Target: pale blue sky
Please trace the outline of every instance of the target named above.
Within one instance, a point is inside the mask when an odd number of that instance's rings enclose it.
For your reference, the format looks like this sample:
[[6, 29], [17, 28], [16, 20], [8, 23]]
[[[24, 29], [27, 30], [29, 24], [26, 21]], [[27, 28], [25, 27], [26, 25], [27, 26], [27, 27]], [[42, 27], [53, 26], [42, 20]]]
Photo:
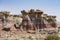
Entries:
[[13, 14], [19, 14], [21, 10], [26, 9], [24, 10], [35, 9], [40, 9], [44, 11], [44, 13], [51, 15], [56, 15], [57, 16], [57, 20], [60, 21], [60, 0], [0, 0], [0, 10], [4, 10], [2, 11], [6, 10], [9, 11]]

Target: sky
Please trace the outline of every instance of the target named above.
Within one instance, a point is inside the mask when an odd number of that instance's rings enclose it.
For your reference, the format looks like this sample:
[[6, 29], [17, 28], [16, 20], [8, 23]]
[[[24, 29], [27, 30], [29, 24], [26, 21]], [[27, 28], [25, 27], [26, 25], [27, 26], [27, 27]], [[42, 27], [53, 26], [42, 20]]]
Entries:
[[10, 11], [11, 14], [20, 14], [21, 10], [24, 10], [22, 9], [27, 10], [34, 9], [38, 9], [42, 10], [45, 14], [52, 15], [56, 15], [57, 16], [57, 20], [60, 21], [60, 0], [0, 0], [0, 11]]

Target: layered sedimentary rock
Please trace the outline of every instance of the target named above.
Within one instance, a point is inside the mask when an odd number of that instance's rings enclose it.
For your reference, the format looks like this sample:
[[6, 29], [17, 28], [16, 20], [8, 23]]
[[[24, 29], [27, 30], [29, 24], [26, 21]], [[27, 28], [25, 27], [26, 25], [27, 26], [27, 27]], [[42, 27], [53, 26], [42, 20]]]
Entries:
[[52, 27], [57, 27], [56, 20], [56, 16], [48, 16], [48, 21]]
[[[56, 16], [50, 16], [47, 14], [43, 14], [45, 13], [41, 10], [37, 9], [36, 10], [32, 9], [28, 11], [28, 12], [24, 10], [21, 11], [22, 16], [20, 15], [14, 15], [8, 14], [10, 13], [6, 11], [0, 12], [0, 28], [1, 30], [5, 28], [8, 28], [11, 30], [24, 30], [22, 31], [33, 30], [40, 29], [54, 27], [52, 28], [56, 28], [57, 27], [56, 22]], [[9, 29], [5, 29], [7, 30]]]
[[[1, 25], [0, 26], [1, 27], [0, 29], [2, 30], [2, 29], [8, 28], [8, 27], [6, 27], [6, 21], [7, 21], [7, 18], [9, 15], [10, 12], [7, 12], [7, 11], [2, 11], [0, 12], [0, 20], [1, 22], [0, 22]], [[1, 29], [1, 28], [3, 28]]]
[[[53, 27], [56, 28], [57, 27], [56, 22], [56, 16], [50, 16], [46, 14], [42, 13], [44, 12], [38, 9], [34, 10], [35, 9], [31, 9], [31, 10], [27, 12], [25, 11], [24, 10], [22, 14], [26, 16], [23, 16], [24, 19], [22, 20], [27, 19], [25, 20], [27, 27], [28, 28], [25, 27], [26, 30], [27, 28], [30, 29], [30, 27], [32, 31], [32, 29], [36, 29], [49, 28]], [[22, 22], [24, 23], [23, 20]]]

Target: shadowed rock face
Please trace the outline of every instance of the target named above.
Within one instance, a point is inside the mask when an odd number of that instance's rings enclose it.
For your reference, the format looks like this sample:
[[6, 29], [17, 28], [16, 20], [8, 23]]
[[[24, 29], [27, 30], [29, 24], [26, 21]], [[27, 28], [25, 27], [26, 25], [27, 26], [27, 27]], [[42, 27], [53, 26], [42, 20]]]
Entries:
[[[36, 29], [41, 29], [41, 28], [50, 28], [50, 27], [57, 27], [57, 25], [56, 25], [56, 16], [49, 16], [50, 15], [44, 14], [43, 11], [40, 10], [39, 9], [34, 10], [34, 9], [29, 10], [27, 13], [25, 10], [22, 10], [21, 13], [22, 13], [22, 16], [19, 16], [19, 15], [9, 15], [9, 13], [8, 12], [0, 12], [0, 18], [1, 20], [0, 20], [1, 22], [0, 22], [0, 28], [3, 29], [5, 25], [5, 28], [8, 28], [9, 29], [9, 28], [11, 29], [14, 30], [15, 28], [16, 30], [24, 30], [24, 31], [27, 31], [27, 30], [36, 30]], [[10, 27], [6, 26], [6, 25], [9, 25], [10, 24]], [[22, 21], [20, 21], [20, 18], [22, 19]], [[2, 14], [3, 16], [1, 16]], [[4, 14], [4, 13], [6, 13]], [[6, 18], [4, 19], [4, 18]], [[3, 25], [3, 24], [5, 24]], [[3, 13], [3, 14], [2, 13]], [[7, 24], [8, 23], [8, 24]]]
[[48, 21], [52, 27], [57, 27], [56, 20], [56, 16], [48, 16]]
[[[34, 26], [28, 14], [30, 13], [28, 12], [27, 14], [27, 12], [23, 10], [22, 12], [21, 10], [23, 18], [22, 23], [22, 28], [25, 30], [34, 30]], [[33, 10], [32, 9], [32, 11], [33, 11]]]
[[[7, 17], [9, 16], [9, 12], [5, 11], [1, 11], [3, 12], [0, 12], [0, 16], [1, 24], [0, 28], [2, 25], [2, 29], [1, 30], [3, 29], [6, 30], [4, 29], [7, 21]], [[7, 27], [6, 26], [6, 28], [7, 28]]]

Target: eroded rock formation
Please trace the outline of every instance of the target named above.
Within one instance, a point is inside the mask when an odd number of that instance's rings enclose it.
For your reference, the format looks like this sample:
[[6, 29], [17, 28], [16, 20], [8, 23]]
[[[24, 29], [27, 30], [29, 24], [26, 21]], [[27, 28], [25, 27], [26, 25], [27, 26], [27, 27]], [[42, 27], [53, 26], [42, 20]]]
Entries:
[[[43, 13], [44, 12], [38, 9], [36, 9], [36, 10], [32, 9], [27, 12], [27, 11], [24, 10], [21, 11], [22, 14], [22, 16], [21, 15], [10, 15], [9, 12], [5, 11], [4, 12], [0, 12], [0, 30], [4, 29], [4, 30], [8, 30], [9, 31], [9, 28], [10, 30], [23, 30], [23, 31], [28, 31], [28, 30], [36, 30], [36, 29], [50, 28], [50, 27], [56, 28], [58, 26], [56, 25], [56, 16], [49, 16], [49, 15]], [[5, 28], [5, 29], [4, 28]]]

